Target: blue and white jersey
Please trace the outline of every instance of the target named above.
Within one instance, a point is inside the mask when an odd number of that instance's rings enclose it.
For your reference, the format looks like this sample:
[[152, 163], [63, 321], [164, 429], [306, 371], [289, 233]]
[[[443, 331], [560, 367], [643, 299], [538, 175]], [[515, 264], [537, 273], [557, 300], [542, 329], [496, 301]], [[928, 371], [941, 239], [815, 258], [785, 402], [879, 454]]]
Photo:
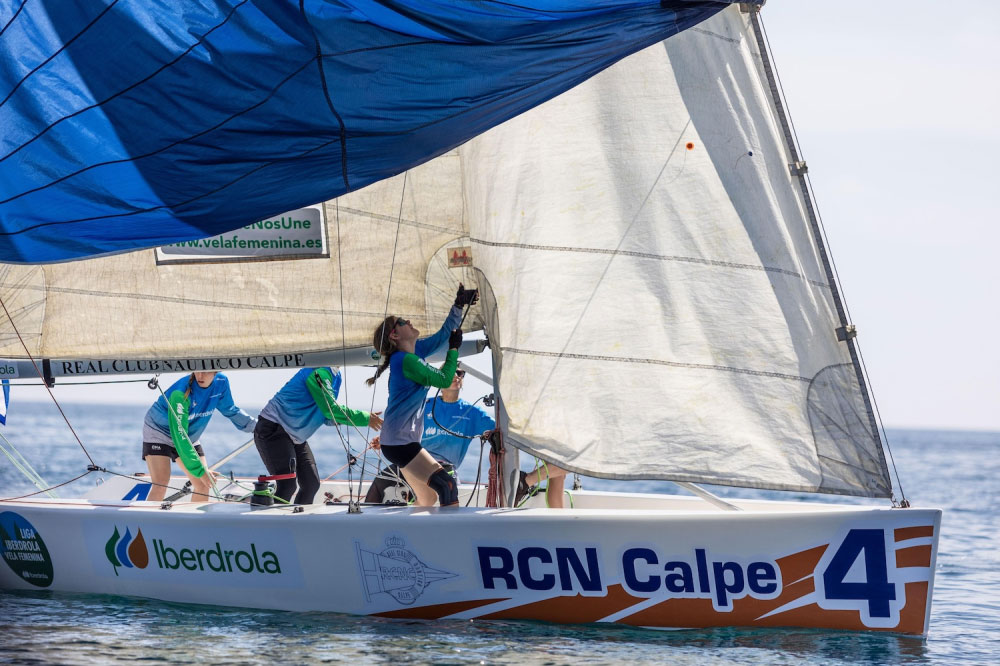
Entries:
[[[405, 377], [402, 366], [406, 352], [396, 351], [390, 359], [389, 372], [389, 395], [380, 438], [382, 446], [404, 445], [413, 442], [420, 442], [423, 432], [423, 406], [427, 396], [428, 388]], [[434, 335], [415, 341], [415, 354], [422, 360], [438, 351], [446, 345], [452, 331], [458, 327], [462, 317], [462, 308], [452, 307], [448, 316], [441, 328]]]
[[[317, 368], [302, 368], [275, 394], [260, 413], [260, 416], [277, 423], [286, 431], [294, 443], [301, 444], [305, 442], [323, 425], [334, 426], [336, 422], [325, 418], [307, 386], [307, 379]], [[339, 391], [342, 381], [342, 375], [336, 368], [325, 368], [331, 372], [333, 393], [335, 398], [339, 395]]]
[[[223, 373], [217, 373], [209, 387], [201, 388], [196, 381], [192, 381], [190, 375], [182, 377], [163, 392], [169, 397], [173, 391], [185, 392], [190, 385], [190, 407], [188, 421], [188, 436], [192, 442], [197, 442], [207, 426], [212, 415], [216, 409], [231, 421], [236, 428], [245, 432], [252, 432], [256, 424], [256, 420], [234, 404], [228, 379]], [[144, 419], [143, 440], [147, 442], [173, 445], [169, 427], [167, 403], [162, 394], [148, 410]]]
[[[471, 437], [477, 436], [495, 427], [495, 421], [484, 410], [461, 399], [455, 402], [446, 402], [439, 396], [426, 402], [424, 413], [424, 427], [422, 445], [435, 459], [447, 461], [456, 467], [460, 467], [472, 441]], [[467, 436], [467, 438], [459, 437], [450, 434], [438, 427], [438, 423], [450, 430]]]

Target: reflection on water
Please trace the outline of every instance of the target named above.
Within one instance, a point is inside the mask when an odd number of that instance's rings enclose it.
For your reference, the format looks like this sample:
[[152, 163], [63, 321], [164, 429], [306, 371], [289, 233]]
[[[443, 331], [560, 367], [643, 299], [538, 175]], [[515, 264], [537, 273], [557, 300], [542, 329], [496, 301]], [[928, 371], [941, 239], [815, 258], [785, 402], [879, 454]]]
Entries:
[[157, 661], [176, 663], [315, 663], [378, 659], [402, 663], [438, 663], [481, 662], [501, 664], [620, 663], [671, 662], [681, 664], [720, 661], [751, 664], [786, 663], [918, 663], [926, 660], [927, 648], [923, 639], [891, 635], [810, 630], [730, 629], [659, 631], [598, 625], [572, 626], [531, 622], [423, 621], [365, 618], [325, 613], [297, 613], [195, 606], [98, 595], [77, 595], [42, 592], [0, 593], [0, 605], [7, 610], [0, 624], [4, 644], [0, 659], [16, 663], [57, 663]]
[[[374, 660], [413, 663], [535, 664], [620, 663], [857, 664], [925, 663], [1000, 664], [1000, 645], [995, 636], [1000, 611], [1000, 514], [992, 509], [1000, 500], [1000, 433], [889, 431], [906, 494], [914, 505], [944, 508], [929, 638], [925, 639], [880, 634], [793, 629], [730, 629], [658, 631], [600, 625], [572, 626], [526, 622], [404, 621], [334, 615], [201, 607], [107, 596], [0, 592], [0, 664], [107, 663], [143, 661], [197, 664], [286, 664]], [[87, 461], [51, 406], [21, 404], [4, 432], [48, 481], [62, 481], [82, 473]], [[144, 468], [139, 456], [139, 427], [145, 407], [67, 405], [67, 413], [98, 464], [125, 473]], [[223, 419], [214, 419], [203, 438], [215, 452], [230, 451], [246, 439]], [[588, 489], [674, 492], [673, 484], [587, 480]], [[0, 464], [0, 496], [32, 490], [19, 473], [6, 462]], [[845, 501], [854, 499], [719, 488], [725, 496]], [[338, 447], [317, 445], [314, 450], [321, 472], [342, 466], [344, 452]], [[260, 458], [253, 452], [231, 465], [236, 474], [260, 474]], [[465, 478], [475, 478], [475, 455], [471, 452], [461, 472]], [[83, 490], [81, 482], [61, 491], [66, 497]]]

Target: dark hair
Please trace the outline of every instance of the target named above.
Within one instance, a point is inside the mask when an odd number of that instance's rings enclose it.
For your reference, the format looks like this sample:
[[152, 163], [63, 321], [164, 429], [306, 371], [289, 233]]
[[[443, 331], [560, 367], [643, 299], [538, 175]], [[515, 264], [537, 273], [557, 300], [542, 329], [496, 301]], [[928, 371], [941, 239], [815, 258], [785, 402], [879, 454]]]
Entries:
[[193, 385], [196, 381], [195, 374], [192, 372], [190, 375], [186, 388], [184, 392], [184, 397], [189, 398], [192, 391]]
[[388, 368], [391, 355], [397, 350], [396, 344], [388, 337], [395, 327], [398, 317], [389, 315], [384, 320], [375, 330], [373, 338], [373, 346], [381, 357], [381, 362], [374, 376], [366, 380], [366, 385], [373, 386], [381, 374]]

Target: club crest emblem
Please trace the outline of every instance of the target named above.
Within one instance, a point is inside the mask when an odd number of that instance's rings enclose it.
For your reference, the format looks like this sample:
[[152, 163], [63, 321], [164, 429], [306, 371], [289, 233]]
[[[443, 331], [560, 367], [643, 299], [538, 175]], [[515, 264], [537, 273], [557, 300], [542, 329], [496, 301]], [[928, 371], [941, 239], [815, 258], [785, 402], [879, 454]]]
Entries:
[[456, 576], [457, 574], [429, 567], [407, 548], [404, 539], [393, 536], [385, 540], [386, 548], [379, 553], [363, 549], [359, 542], [355, 542], [356, 550], [366, 601], [371, 602], [374, 595], [387, 594], [401, 604], [410, 605], [418, 598], [431, 583]]

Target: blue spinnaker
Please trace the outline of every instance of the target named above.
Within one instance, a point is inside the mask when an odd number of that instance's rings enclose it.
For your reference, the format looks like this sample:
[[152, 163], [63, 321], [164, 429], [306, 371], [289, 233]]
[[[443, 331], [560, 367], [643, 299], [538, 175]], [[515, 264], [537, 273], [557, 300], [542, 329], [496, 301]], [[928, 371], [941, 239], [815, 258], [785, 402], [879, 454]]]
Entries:
[[675, 0], [310, 0], [291, 1], [207, 0], [96, 0], [74, 3], [57, 0], [26, 0], [0, 9], [0, 262], [42, 263], [131, 250], [215, 235], [271, 215], [332, 198], [407, 170], [570, 88], [627, 55], [696, 24], [732, 3], [725, 1]]

